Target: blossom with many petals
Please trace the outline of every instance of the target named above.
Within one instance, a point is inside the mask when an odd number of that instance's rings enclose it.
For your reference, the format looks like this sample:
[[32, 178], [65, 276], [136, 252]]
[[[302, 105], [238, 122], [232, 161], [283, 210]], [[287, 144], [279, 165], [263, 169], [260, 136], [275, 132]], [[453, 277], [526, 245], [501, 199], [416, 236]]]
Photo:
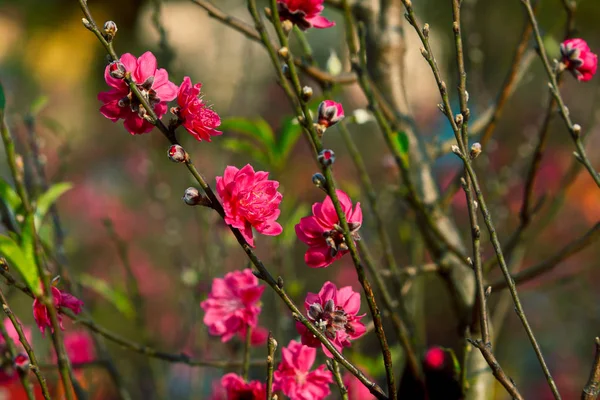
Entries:
[[299, 27], [300, 29], [305, 30], [312, 27], [321, 29], [331, 27], [335, 25], [335, 23], [320, 15], [324, 8], [323, 4], [324, 0], [277, 0], [280, 19], [282, 21], [288, 20]]
[[[55, 308], [59, 311], [57, 315], [61, 329], [64, 329], [62, 323], [62, 316], [60, 312], [60, 308], [63, 307], [70, 309], [76, 314], [80, 313], [83, 306], [83, 302], [71, 294], [61, 291], [55, 287], [51, 287]], [[33, 303], [33, 313], [35, 321], [43, 335], [47, 326], [53, 332], [53, 328], [47, 308], [36, 298]]]
[[343, 383], [346, 388], [348, 392], [348, 400], [373, 400], [377, 398], [372, 395], [369, 389], [357, 378], [353, 374], [346, 372], [343, 377]]
[[241, 377], [234, 373], [228, 373], [221, 378], [219, 384], [214, 385], [213, 393], [210, 400], [264, 400], [266, 397], [266, 385], [258, 380], [247, 382]]
[[250, 268], [245, 270], [227, 273], [224, 278], [214, 278], [208, 298], [200, 304], [205, 311], [204, 322], [208, 327], [210, 335], [221, 336], [222, 343], [228, 341], [235, 335], [245, 335], [247, 327], [256, 327], [258, 322], [258, 316], [261, 310], [259, 302], [265, 287], [258, 284], [258, 279], [252, 272]]
[[287, 347], [282, 349], [282, 360], [274, 374], [274, 391], [280, 390], [292, 400], [322, 400], [330, 394], [330, 390], [329, 385], [334, 381], [331, 372], [326, 369], [325, 365], [320, 366], [314, 370], [310, 370], [315, 361], [316, 355], [316, 349], [304, 345], [292, 340]]
[[[315, 203], [312, 207], [312, 216], [302, 218], [299, 223], [295, 227], [296, 234], [300, 240], [310, 247], [305, 254], [305, 261], [308, 266], [314, 268], [320, 268], [329, 266], [348, 252], [348, 246], [346, 242], [331, 198], [329, 196], [321, 203]], [[355, 240], [360, 239], [358, 231], [362, 223], [362, 211], [359, 202], [352, 211], [352, 203], [348, 195], [341, 190], [337, 190], [336, 192], [352, 235]]]
[[[323, 286], [318, 294], [308, 292], [304, 302], [308, 318], [332, 343], [337, 350], [341, 352], [343, 348], [351, 345], [350, 341], [358, 338], [366, 332], [364, 324], [360, 321], [364, 315], [358, 315], [361, 301], [359, 292], [354, 292], [350, 286], [338, 289], [334, 283], [328, 281]], [[297, 321], [296, 326], [301, 336], [302, 343], [311, 347], [317, 347], [321, 345], [326, 355], [332, 357], [328, 349], [301, 323]]]
[[171, 112], [177, 116], [183, 127], [199, 141], [205, 140], [211, 142], [211, 136], [217, 136], [223, 133], [215, 129], [221, 124], [220, 116], [214, 111], [202, 100], [200, 96], [202, 84], [198, 83], [192, 86], [191, 79], [186, 76], [179, 88], [177, 99], [178, 107], [171, 108]]
[[276, 221], [280, 213], [279, 206], [282, 199], [282, 194], [278, 192], [279, 182], [267, 179], [269, 174], [263, 171], [256, 171], [248, 164], [241, 169], [231, 166], [225, 169], [223, 177], [216, 177], [217, 191], [222, 200], [225, 213], [225, 222], [233, 227], [238, 228], [248, 244], [254, 248], [252, 228], [265, 235], [274, 236], [279, 235], [282, 231], [282, 227]]
[[564, 67], [573, 73], [573, 74], [578, 80], [583, 82], [591, 80], [597, 69], [598, 63], [598, 56], [592, 52], [585, 40], [578, 38], [574, 39], [568, 39], [561, 43], [560, 48], [562, 59], [562, 63]]
[[123, 70], [130, 74], [131, 78], [149, 105], [160, 119], [167, 111], [167, 102], [173, 100], [177, 94], [177, 86], [168, 80], [168, 72], [164, 69], [157, 69], [157, 62], [155, 57], [151, 52], [147, 52], [138, 58], [129, 53], [122, 55], [119, 61], [106, 66], [104, 77], [107, 84], [113, 88], [109, 91], [99, 93], [97, 98], [105, 104], [99, 109], [103, 115], [114, 122], [120, 119], [124, 119], [124, 128], [132, 134], [141, 134], [150, 132], [154, 126], [144, 118], [147, 112], [139, 100], [133, 93], [125, 80], [121, 78], [122, 72], [116, 73]]

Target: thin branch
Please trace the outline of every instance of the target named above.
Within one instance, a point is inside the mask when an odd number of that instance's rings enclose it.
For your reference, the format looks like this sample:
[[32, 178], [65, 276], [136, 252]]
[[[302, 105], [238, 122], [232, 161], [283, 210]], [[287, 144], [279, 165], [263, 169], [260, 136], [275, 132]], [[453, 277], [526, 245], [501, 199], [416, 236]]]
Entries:
[[327, 367], [333, 375], [335, 381], [340, 393], [340, 397], [344, 400], [348, 400], [348, 391], [343, 382], [342, 377], [340, 371], [339, 364], [334, 360], [327, 359], [326, 363]]
[[560, 114], [564, 122], [575, 145], [577, 151], [575, 154], [576, 159], [583, 164], [599, 188], [600, 186], [600, 174], [595, 170], [586, 154], [582, 140], [581, 133], [581, 127], [573, 123], [570, 117], [569, 112], [561, 96], [557, 78], [550, 63], [533, 9], [530, 0], [521, 0], [527, 12], [529, 19], [534, 31], [534, 36], [538, 47], [538, 51], [544, 67], [550, 81], [549, 83], [550, 91], [557, 103]]
[[266, 391], [266, 400], [272, 400], [273, 394], [273, 380], [274, 374], [275, 356], [275, 352], [277, 348], [278, 343], [274, 338], [271, 331], [269, 334], [267, 344], [267, 368]]
[[[13, 340], [9, 335], [6, 329], [6, 327], [3, 321], [0, 321], [0, 333], [5, 345], [9, 355], [11, 364], [12, 364], [11, 368], [13, 368], [18, 375], [28, 400], [35, 400], [35, 396], [34, 394], [32, 385], [28, 378], [28, 367], [22, 368], [16, 366], [15, 361], [19, 353], [15, 344]], [[8, 308], [8, 306], [3, 302], [3, 307], [4, 309]], [[3, 297], [3, 301], [6, 300]]]
[[581, 400], [596, 400], [600, 392], [600, 338], [596, 337], [595, 340], [595, 345], [596, 349], [594, 362], [592, 367], [588, 381], [585, 386], [582, 393]]
[[[600, 238], [600, 222], [598, 222], [587, 232], [580, 238], [570, 243], [548, 259], [540, 263], [512, 275], [515, 284], [521, 284], [529, 281], [545, 273], [550, 271], [563, 261], [582, 250]], [[492, 282], [491, 286], [493, 291], [504, 289], [508, 286], [505, 280]]]

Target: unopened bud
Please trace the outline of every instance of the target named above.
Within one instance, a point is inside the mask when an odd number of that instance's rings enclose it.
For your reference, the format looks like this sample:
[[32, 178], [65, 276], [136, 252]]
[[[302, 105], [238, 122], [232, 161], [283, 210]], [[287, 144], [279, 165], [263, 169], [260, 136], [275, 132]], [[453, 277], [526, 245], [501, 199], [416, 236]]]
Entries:
[[26, 355], [28, 354], [21, 353], [17, 354], [13, 361], [14, 365], [16, 369], [24, 372], [28, 371], [30, 366], [30, 362], [29, 357]]
[[89, 29], [87, 30], [92, 30], [93, 28], [93, 27], [89, 20], [85, 18], [82, 18], [82, 22], [85, 28]]
[[108, 42], [113, 41], [111, 40], [115, 37], [118, 30], [116, 23], [113, 21], [106, 21], [104, 25], [104, 33], [103, 35]]
[[459, 147], [456, 145], [452, 145], [451, 148], [452, 152], [460, 156], [462, 155], [462, 154]]
[[428, 35], [429, 37], [430, 27], [428, 23], [425, 23], [422, 30], [423, 34], [427, 39]]
[[266, 17], [270, 20], [272, 19], [272, 11], [269, 7], [265, 7], [264, 9], [264, 13]]
[[578, 124], [574, 124], [572, 130], [575, 135], [579, 136], [581, 131], [581, 126]]
[[289, 55], [289, 50], [286, 46], [282, 47], [278, 50], [278, 53], [282, 58], [287, 60], [288, 59], [290, 54]]
[[315, 173], [312, 177], [312, 181], [314, 185], [320, 188], [325, 188], [327, 183], [326, 179], [323, 174], [319, 173]]
[[313, 94], [313, 90], [312, 88], [308, 86], [304, 86], [302, 89], [302, 97], [304, 101], [308, 101], [312, 96]]
[[320, 152], [318, 156], [318, 160], [321, 165], [325, 167], [331, 166], [335, 161], [335, 155], [333, 151], [329, 149], [325, 149]]
[[429, 55], [429, 54], [425, 48], [424, 47], [420, 47], [420, 51], [422, 55], [425, 59], [428, 59]]
[[462, 114], [457, 114], [455, 117], [455, 121], [456, 123], [459, 127], [462, 126], [463, 122], [464, 122], [464, 118]]
[[326, 100], [321, 102], [318, 109], [318, 124], [324, 126], [328, 128], [334, 125], [343, 119], [345, 116], [343, 108], [341, 104], [331, 100]]
[[204, 205], [208, 206], [210, 204], [210, 200], [204, 196], [199, 193], [198, 189], [193, 187], [186, 188], [186, 190], [182, 199], [187, 204], [191, 206], [200, 205]]
[[283, 64], [282, 68], [282, 72], [285, 77], [289, 79], [291, 78], [289, 66], [287, 64]]
[[174, 162], [179, 163], [183, 163], [188, 161], [189, 157], [187, 153], [183, 148], [183, 147], [177, 144], [169, 147], [168, 154], [169, 159]]
[[473, 159], [477, 158], [480, 155], [482, 151], [482, 147], [480, 143], [476, 142], [477, 143], [473, 143], [470, 150], [470, 158]]
[[460, 27], [459, 23], [455, 21], [454, 23], [453, 21], [453, 29], [454, 33], [459, 33], [460, 31]]
[[438, 102], [437, 106], [439, 110], [443, 113], [445, 113], [445, 109], [443, 104], [439, 103]]
[[292, 22], [288, 20], [283, 20], [285, 21], [281, 22], [283, 32], [287, 35], [289, 35], [289, 34], [293, 28], [293, 24]]
[[443, 80], [440, 85], [440, 91], [443, 93], [441, 94], [445, 94], [447, 91], [446, 83]]
[[116, 79], [123, 79], [125, 75], [126, 71], [125, 67], [124, 66], [121, 62], [117, 61], [116, 62], [112, 62], [109, 66], [109, 72], [110, 76]]
[[485, 291], [485, 296], [486, 298], [489, 297], [492, 291], [492, 287], [490, 286], [488, 286]]

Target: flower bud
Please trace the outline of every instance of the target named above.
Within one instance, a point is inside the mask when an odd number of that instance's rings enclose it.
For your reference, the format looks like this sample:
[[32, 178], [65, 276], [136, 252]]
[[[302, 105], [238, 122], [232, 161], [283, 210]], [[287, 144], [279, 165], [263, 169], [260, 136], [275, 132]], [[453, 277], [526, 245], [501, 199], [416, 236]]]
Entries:
[[470, 153], [470, 157], [472, 160], [476, 158], [480, 155], [482, 151], [482, 147], [480, 143], [476, 142], [471, 146]]
[[579, 136], [581, 132], [581, 126], [578, 124], [574, 124], [572, 128], [574, 135]]
[[267, 18], [267, 19], [271, 20], [272, 18], [272, 12], [271, 8], [267, 7], [264, 8], [264, 13]]
[[182, 199], [187, 204], [193, 206], [193, 205], [197, 205], [202, 203], [202, 196], [199, 192], [197, 188], [192, 187], [188, 187], [190, 188], [187, 188]]
[[312, 181], [314, 185], [320, 188], [325, 188], [327, 183], [326, 179], [323, 174], [319, 173], [315, 173], [312, 177]]
[[26, 354], [22, 353], [20, 353], [15, 356], [13, 362], [16, 369], [24, 372], [28, 371], [30, 366], [30, 362], [29, 358]]
[[286, 60], [289, 58], [289, 51], [288, 47], [284, 47], [286, 46], [282, 47], [278, 50], [278, 52], [279, 56]]
[[462, 156], [462, 154], [459, 147], [456, 145], [452, 145], [451, 148], [452, 152], [460, 156]]
[[459, 127], [462, 126], [463, 122], [464, 122], [464, 118], [462, 114], [457, 114], [455, 117], [455, 121], [456, 123]]
[[429, 55], [428, 51], [423, 47], [420, 47], [420, 51], [422, 55], [425, 59], [428, 59]]
[[116, 79], [123, 79], [125, 75], [126, 71], [125, 67], [124, 66], [121, 62], [115, 61], [117, 62], [112, 62], [109, 66], [109, 72], [110, 76]]
[[104, 25], [104, 33], [103, 35], [108, 42], [112, 41], [112, 40], [116, 35], [118, 29], [116, 23], [113, 21], [106, 21]]
[[424, 37], [428, 38], [430, 30], [430, 25], [427, 23], [425, 23], [422, 30]]
[[86, 29], [91, 30], [93, 29], [93, 27], [89, 20], [85, 18], [82, 18], [82, 22], [84, 26]]
[[293, 28], [293, 23], [289, 20], [285, 20], [282, 22], [281, 23], [283, 31], [286, 35], [290, 35], [289, 34]]
[[338, 122], [344, 118], [344, 112], [343, 108], [341, 104], [331, 100], [326, 100], [321, 102], [318, 109], [318, 124], [328, 128], [334, 125]]
[[309, 100], [312, 96], [313, 94], [313, 90], [312, 88], [308, 86], [304, 86], [302, 89], [302, 98], [305, 102]]
[[168, 156], [171, 161], [178, 163], [183, 163], [188, 161], [189, 157], [187, 153], [183, 148], [182, 146], [176, 144], [171, 146], [170, 147], [168, 151]]
[[318, 156], [318, 160], [321, 165], [325, 167], [327, 167], [331, 165], [335, 162], [335, 155], [333, 151], [329, 149], [325, 149], [320, 152]]

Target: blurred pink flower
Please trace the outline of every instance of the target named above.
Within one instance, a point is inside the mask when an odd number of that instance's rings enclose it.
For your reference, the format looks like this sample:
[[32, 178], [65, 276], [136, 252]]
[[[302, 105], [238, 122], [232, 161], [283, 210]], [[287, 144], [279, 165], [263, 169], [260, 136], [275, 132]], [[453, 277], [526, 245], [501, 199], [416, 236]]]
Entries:
[[249, 269], [227, 273], [224, 278], [217, 278], [213, 280], [211, 291], [207, 299], [200, 304], [206, 313], [203, 320], [208, 327], [210, 335], [221, 336], [221, 342], [229, 341], [235, 334], [245, 335], [247, 326], [256, 327], [261, 309], [258, 303], [265, 287], [258, 284], [258, 279]]
[[439, 370], [443, 368], [445, 364], [446, 358], [446, 354], [444, 350], [439, 346], [435, 346], [428, 349], [423, 359], [423, 364], [426, 369], [431, 370]]
[[292, 400], [322, 400], [330, 394], [329, 384], [333, 383], [333, 378], [331, 372], [326, 369], [325, 365], [321, 365], [317, 369], [310, 371], [316, 357], [316, 349], [314, 349], [292, 340], [287, 347], [282, 349], [282, 360], [274, 374], [274, 391], [280, 390]]
[[[51, 287], [52, 295], [54, 300], [54, 304], [58, 312], [57, 315], [61, 329], [64, 329], [62, 323], [62, 316], [60, 312], [60, 307], [68, 308], [76, 314], [80, 313], [83, 306], [83, 302], [71, 294], [61, 291], [55, 287]], [[45, 328], [48, 327], [53, 332], [51, 321], [46, 306], [44, 305], [36, 298], [33, 303], [33, 313], [35, 321], [43, 335], [45, 332]]]
[[[318, 294], [308, 292], [304, 304], [307, 311], [307, 317], [316, 327], [320, 329], [340, 353], [344, 347], [351, 346], [350, 339], [354, 340], [363, 335], [366, 331], [364, 324], [360, 321], [364, 315], [357, 315], [360, 309], [360, 294], [353, 291], [349, 285], [338, 290], [335, 284], [327, 281]], [[333, 357], [328, 349], [300, 322], [296, 322], [296, 327], [301, 337], [302, 344], [312, 347], [322, 346], [324, 353], [329, 357]]]
[[[72, 332], [66, 333], [64, 337], [64, 343], [67, 354], [72, 364], [74, 365], [87, 363], [93, 361], [96, 357], [93, 340], [87, 331], [76, 331]], [[53, 353], [55, 363], [57, 360], [55, 354]]]
[[[315, 203], [312, 207], [312, 216], [302, 218], [299, 223], [295, 226], [296, 234], [300, 240], [310, 247], [305, 254], [305, 261], [308, 266], [314, 268], [320, 268], [329, 266], [348, 252], [348, 246], [339, 225], [339, 220], [331, 199], [329, 196], [321, 203]], [[358, 202], [353, 212], [352, 207], [352, 203], [348, 195], [341, 190], [337, 190], [336, 192], [343, 210], [345, 214], [351, 233], [355, 240], [359, 239], [358, 231], [362, 223], [362, 210]]]
[[348, 372], [346, 372], [343, 377], [343, 382], [348, 392], [349, 400], [372, 400], [377, 398], [372, 395], [368, 388], [359, 381], [355, 376]]
[[331, 21], [320, 15], [324, 8], [323, 4], [324, 0], [277, 0], [279, 16], [281, 21], [288, 20], [303, 30], [306, 30], [312, 27], [321, 29], [331, 27], [335, 25], [335, 22]]
[[119, 65], [131, 74], [131, 79], [136, 83], [138, 88], [156, 114], [160, 119], [167, 111], [167, 102], [173, 100], [177, 94], [177, 86], [168, 80], [168, 72], [164, 69], [157, 69], [157, 62], [155, 56], [149, 51], [137, 58], [129, 53], [123, 54], [120, 59], [120, 63], [114, 63], [106, 67], [104, 76], [107, 84], [112, 87], [112, 90], [98, 93], [98, 99], [105, 104], [99, 110], [104, 116], [114, 122], [120, 119], [124, 119], [124, 128], [132, 134], [141, 134], [150, 132], [154, 126], [144, 118], [146, 111], [124, 80], [111, 76], [111, 69], [115, 69], [114, 65]]
[[[15, 344], [19, 352], [14, 359], [12, 364], [6, 363], [0, 370], [0, 383], [3, 387], [10, 382], [16, 381], [18, 376], [15, 372], [16, 372], [14, 367], [23, 368], [29, 364], [29, 359], [22, 346], [17, 332], [9, 318], [5, 318], [3, 323], [9, 337]], [[6, 354], [8, 350], [4, 337], [0, 334], [0, 353]], [[29, 343], [31, 343], [31, 329], [28, 327], [22, 327], [24, 335]]]
[[325, 100], [320, 103], [318, 110], [318, 124], [326, 128], [333, 126], [344, 118], [344, 112], [343, 108], [341, 104], [331, 100]]
[[266, 385], [259, 381], [253, 381], [247, 382], [241, 377], [233, 373], [228, 373], [222, 377], [219, 383], [213, 385], [213, 393], [209, 400], [264, 400], [266, 397]]
[[591, 80], [597, 69], [598, 61], [597, 55], [592, 52], [585, 40], [578, 38], [568, 39], [561, 43], [560, 48], [562, 58], [562, 62], [567, 69], [571, 71], [578, 80], [583, 82]]
[[[17, 346], [20, 346], [20, 340], [17, 332], [11, 320], [8, 317], [4, 319], [3, 323], [7, 332], [8, 336], [12, 339]], [[29, 343], [31, 340], [31, 335], [32, 333], [30, 328], [26, 326], [21, 326], [26, 339]], [[0, 347], [6, 343], [4, 339], [0, 334]]]
[[215, 129], [221, 122], [219, 115], [204, 103], [200, 97], [202, 84], [198, 83], [192, 86], [190, 78], [185, 76], [177, 94], [177, 102], [179, 107], [172, 108], [171, 112], [179, 118], [184, 128], [199, 141], [205, 140], [211, 142], [211, 136], [217, 136], [223, 133]]
[[279, 206], [282, 199], [282, 194], [278, 192], [279, 182], [272, 180], [268, 180], [268, 172], [260, 171], [255, 172], [251, 165], [247, 164], [242, 170], [229, 165], [225, 170], [223, 177], [216, 177], [217, 191], [222, 200], [225, 213], [225, 222], [233, 227], [238, 228], [250, 246], [254, 247], [252, 228], [265, 235], [274, 236], [279, 235], [282, 231], [282, 227], [276, 220], [280, 214]]

